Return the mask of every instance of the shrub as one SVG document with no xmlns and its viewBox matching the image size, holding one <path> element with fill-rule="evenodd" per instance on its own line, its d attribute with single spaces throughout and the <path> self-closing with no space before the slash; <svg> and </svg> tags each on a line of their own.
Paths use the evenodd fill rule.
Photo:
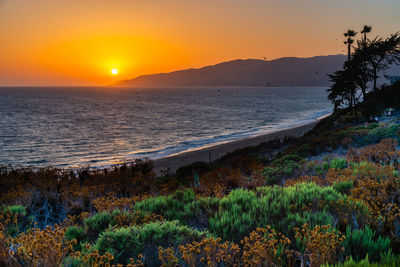
<svg viewBox="0 0 400 267">
<path fill-rule="evenodd" d="M 263 175 L 265 180 L 267 184 L 271 185 L 279 183 L 284 177 L 290 176 L 294 174 L 294 172 L 300 169 L 301 165 L 300 163 L 293 160 L 287 159 L 282 161 L 282 157 L 281 159 L 275 160 L 273 166 L 275 167 L 266 167 L 263 171 Z"/>
<path fill-rule="evenodd" d="M 318 176 L 319 175 L 323 175 L 327 168 L 325 170 L 323 166 L 317 165 L 315 168 L 315 170 Z"/>
<path fill-rule="evenodd" d="M 266 167 L 263 171 L 262 173 L 265 180 L 266 184 L 272 185 L 277 183 L 279 178 L 279 174 L 277 168 L 270 167 Z"/>
<path fill-rule="evenodd" d="M 321 211 L 313 212 L 306 211 L 293 213 L 289 213 L 287 217 L 288 218 L 282 218 L 284 223 L 287 225 L 287 233 L 292 233 L 291 229 L 302 226 L 307 223 L 311 226 L 309 227 L 314 227 L 318 225 L 334 225 L 334 221 L 335 221 L 332 215 L 330 214 L 325 210 Z"/>
<path fill-rule="evenodd" d="M 342 263 L 335 264 L 329 265 L 330 264 L 320 266 L 323 267 L 391 267 L 400 266 L 400 257 L 386 254 L 385 255 L 381 255 L 383 256 L 380 262 L 376 263 L 370 262 L 368 254 L 363 260 L 359 261 L 354 261 L 354 259 L 350 256 L 347 260 Z"/>
<path fill-rule="evenodd" d="M 276 231 L 268 226 L 265 228 L 258 228 L 254 231 L 250 233 L 249 237 L 245 237 L 241 242 L 243 245 L 243 250 L 241 262 L 243 263 L 243 266 L 283 266 L 283 263 L 286 258 L 287 248 L 290 245 L 291 241 L 286 237 L 280 233 L 276 233 Z"/>
<path fill-rule="evenodd" d="M 195 176 L 201 174 L 199 173 L 204 173 L 210 170 L 209 164 L 205 162 L 195 162 L 191 164 L 177 168 L 176 175 L 177 179 L 180 183 L 187 184 L 192 182 Z"/>
<path fill-rule="evenodd" d="M 87 243 L 83 245 L 82 252 L 78 251 L 74 253 L 68 258 L 66 259 L 67 263 L 64 265 L 69 266 L 68 264 L 73 264 L 79 266 L 111 266 L 111 261 L 115 259 L 114 258 L 113 255 L 108 252 L 103 253 L 105 254 L 100 254 L 98 250 L 93 248 L 89 243 Z M 138 258 L 140 258 L 140 255 L 138 255 Z M 132 265 L 135 266 L 137 265 Z"/>
<path fill-rule="evenodd" d="M 211 238 L 206 238 L 199 242 L 194 242 L 179 246 L 179 251 L 182 256 L 181 261 L 185 262 L 189 266 L 193 267 L 198 266 L 217 266 L 222 263 L 225 266 L 233 266 L 239 264 L 240 249 L 238 245 L 227 241 L 223 243 L 220 238 Z"/>
<path fill-rule="evenodd" d="M 219 210 L 209 221 L 209 226 L 210 232 L 220 237 L 224 240 L 238 241 L 257 227 L 265 225 L 269 225 L 274 229 L 288 236 L 293 233 L 290 226 L 301 226 L 306 222 L 310 222 L 314 225 L 325 223 L 333 223 L 333 217 L 328 213 L 328 209 L 333 209 L 337 201 L 345 199 L 346 198 L 331 187 L 321 187 L 312 183 L 301 183 L 293 186 L 285 187 L 275 186 L 270 188 L 269 186 L 258 188 L 258 195 L 254 192 L 241 189 L 234 190 L 227 196 L 220 201 Z"/>
<path fill-rule="evenodd" d="M 349 194 L 351 190 L 354 186 L 354 182 L 352 180 L 348 180 L 346 181 L 342 181 L 336 182 L 332 185 L 335 190 L 343 194 Z"/>
<path fill-rule="evenodd" d="M 76 257 L 67 257 L 64 261 L 62 265 L 63 266 L 74 267 L 78 267 L 83 265 L 83 262 Z"/>
<path fill-rule="evenodd" d="M 347 167 L 347 162 L 345 158 L 334 158 L 330 163 L 330 168 L 339 169 L 343 169 Z"/>
<path fill-rule="evenodd" d="M 86 241 L 86 233 L 85 228 L 74 225 L 69 227 L 68 227 L 66 232 L 65 235 L 66 239 L 70 241 L 74 240 L 74 238 L 77 242 L 75 246 L 74 244 L 74 250 L 81 250 L 82 248 L 81 243 L 85 241 Z"/>
<path fill-rule="evenodd" d="M 299 213 L 299 210 L 309 209 L 309 211 L 314 210 L 314 212 L 318 210 L 327 208 L 335 202 L 343 198 L 343 196 L 331 187 L 321 187 L 313 183 L 301 183 L 293 186 L 285 187 L 273 186 L 275 187 L 265 187 L 259 188 L 261 195 L 260 203 L 261 211 L 256 220 L 260 220 L 266 225 L 271 225 L 274 229 L 287 235 L 292 230 L 287 227 L 294 215 L 292 215 L 288 218 L 290 214 L 298 213 L 298 216 L 306 215 L 306 219 L 311 213 Z M 327 221 L 331 220 L 325 216 Z"/>
<path fill-rule="evenodd" d="M 68 234 L 75 235 L 79 235 L 83 238 L 77 238 L 78 242 L 86 240 L 89 241 L 93 241 L 97 239 L 100 233 L 111 227 L 124 227 L 128 226 L 139 225 L 155 221 L 159 221 L 163 220 L 162 216 L 153 214 L 149 212 L 145 211 L 127 211 L 113 210 L 112 212 L 104 211 L 96 214 L 91 217 L 84 219 L 84 225 L 85 229 L 78 227 L 73 226 L 69 228 Z M 85 238 L 80 235 L 84 234 Z"/>
<path fill-rule="evenodd" d="M 60 194 L 54 190 L 46 189 L 46 191 L 42 190 L 36 190 L 31 192 L 29 203 L 27 206 L 29 213 L 33 216 L 34 220 L 37 224 L 37 226 L 43 229 L 47 226 L 61 223 L 66 217 L 66 213 L 65 204 L 62 199 Z"/>
<path fill-rule="evenodd" d="M 390 238 L 383 236 L 376 236 L 375 232 L 367 226 L 363 229 L 351 230 L 351 227 L 347 227 L 346 232 L 346 239 L 343 244 L 345 248 L 345 256 L 351 256 L 357 261 L 364 259 L 368 255 L 370 259 L 374 262 L 379 262 L 381 255 L 386 252 L 390 251 Z"/>
<path fill-rule="evenodd" d="M 371 130 L 376 128 L 380 125 L 377 123 L 369 123 L 367 127 L 367 129 Z"/>
<path fill-rule="evenodd" d="M 18 246 L 15 253 L 16 258 L 21 262 L 24 262 L 28 266 L 60 266 L 63 261 L 73 252 L 73 246 L 76 241 L 67 241 L 65 237 L 65 228 L 58 226 L 51 227 L 47 226 L 43 231 L 38 228 L 32 228 L 25 232 L 18 235 L 13 241 Z"/>
<path fill-rule="evenodd" d="M 209 221 L 210 231 L 225 240 L 239 241 L 244 235 L 246 235 L 256 228 L 258 220 L 256 219 L 260 209 L 260 204 L 255 193 L 251 191 L 240 189 L 234 189 L 228 196 L 221 199 L 219 207 L 219 212 L 214 215 Z"/>
<path fill-rule="evenodd" d="M 359 139 L 358 142 L 359 145 L 366 145 L 379 142 L 380 140 L 388 138 L 394 138 L 398 139 L 399 137 L 398 133 L 400 128 L 400 126 L 396 124 L 390 124 L 386 127 L 384 126 L 380 126 L 369 129 L 367 135 L 362 138 Z"/>
<path fill-rule="evenodd" d="M 127 211 L 114 210 L 111 214 L 112 217 L 115 222 L 115 225 L 122 227 L 137 225 L 140 225 L 144 223 L 147 223 L 155 221 L 162 221 L 163 217 L 159 215 L 153 214 L 149 212 L 145 211 L 140 211 L 136 210 L 131 212 Z"/>
<path fill-rule="evenodd" d="M 302 252 L 303 253 L 295 252 L 292 255 L 301 260 L 303 266 L 304 262 L 309 262 L 309 266 L 319 266 L 325 263 L 333 263 L 337 261 L 341 250 L 342 250 L 341 244 L 345 238 L 340 232 L 335 230 L 329 225 L 317 226 L 310 230 L 308 224 L 304 224 L 302 228 L 295 228 L 296 233 L 296 237 L 297 243 L 303 247 Z"/>
<path fill-rule="evenodd" d="M 361 114 L 357 114 L 357 116 L 356 116 L 350 112 L 348 112 L 348 113 L 340 117 L 337 121 L 338 123 L 342 124 L 355 123 L 358 119 L 359 117 L 360 119 Z"/>
<path fill-rule="evenodd" d="M 271 166 L 264 168 L 262 173 L 265 180 L 267 184 L 272 185 L 278 183 L 287 176 L 290 176 L 294 174 L 294 172 L 300 169 L 303 158 L 296 154 L 289 154 L 278 158 L 272 162 Z"/>
<path fill-rule="evenodd" d="M 84 224 L 86 229 L 86 233 L 89 240 L 95 240 L 101 232 L 102 232 L 111 226 L 115 225 L 115 220 L 113 219 L 111 214 L 108 212 L 99 212 L 101 213 L 97 213 L 91 217 L 87 218 L 84 220 Z"/>
<path fill-rule="evenodd" d="M 368 161 L 374 163 L 379 163 L 385 165 L 396 164 L 398 161 L 398 156 L 396 150 L 397 145 L 398 141 L 394 139 L 384 139 L 379 142 L 381 143 L 366 146 L 361 148 L 356 149 L 352 148 L 347 151 L 347 157 L 351 160 L 357 162 Z"/>
<path fill-rule="evenodd" d="M 126 198 L 117 197 L 111 196 L 103 196 L 92 200 L 92 204 L 98 212 L 107 211 L 111 211 L 116 209 L 123 210 L 130 210 L 131 208 L 136 202 L 141 200 L 141 196 L 137 196 Z"/>
<path fill-rule="evenodd" d="M 177 221 L 166 221 L 164 222 L 154 222 L 138 226 L 134 226 L 125 228 L 113 229 L 108 230 L 102 233 L 93 248 L 98 250 L 101 255 L 108 252 L 114 256 L 114 263 L 120 263 L 124 264 L 128 263 L 129 258 L 136 258 L 140 253 L 143 254 L 144 263 L 148 266 L 156 266 L 160 265 L 158 258 L 158 246 L 166 247 L 182 245 L 194 241 L 200 241 L 208 235 L 207 232 L 198 231 L 188 227 L 180 225 Z"/>
<path fill-rule="evenodd" d="M 313 149 L 308 143 L 304 143 L 306 144 L 303 144 L 293 151 L 293 154 L 300 155 L 298 156 L 304 157 L 309 156 L 313 150 Z"/>
<path fill-rule="evenodd" d="M 196 199 L 195 193 L 192 190 L 188 189 L 184 191 L 178 189 L 173 195 L 165 196 L 160 196 L 152 198 L 147 199 L 137 203 L 133 209 L 144 212 L 149 212 L 162 215 L 165 219 L 172 220 L 177 220 L 184 224 L 189 224 L 194 226 L 198 226 L 201 228 L 205 227 L 202 217 L 201 207 L 202 205 L 202 201 Z"/>
<path fill-rule="evenodd" d="M 12 206 L 9 206 L 3 209 L 0 213 L 0 221 L 2 222 L 4 221 L 9 223 L 4 223 L 5 231 L 6 234 L 11 236 L 13 237 L 22 232 L 23 232 L 33 225 L 33 220 L 32 216 L 27 216 L 26 208 L 24 206 L 20 205 L 16 205 Z"/>
<path fill-rule="evenodd" d="M 318 164 L 317 162 L 313 161 L 311 161 L 306 164 L 307 170 L 309 172 L 315 173 L 317 175 L 321 176 L 325 174 L 330 170 L 328 169 L 339 169 L 341 170 L 346 168 L 347 166 L 347 162 L 345 158 L 333 158 L 333 159 L 329 161 L 329 159 L 325 158 L 322 164 Z"/>
<path fill-rule="evenodd" d="M 282 172 L 286 175 L 292 175 L 294 172 L 300 168 L 300 164 L 294 161 L 285 161 L 285 165 L 282 168 Z"/>
<path fill-rule="evenodd" d="M 274 166 L 278 166 L 285 165 L 287 161 L 291 161 L 298 162 L 302 160 L 303 158 L 298 155 L 294 154 L 290 154 L 283 156 L 273 161 L 272 165 Z"/>
<path fill-rule="evenodd" d="M 391 178 L 396 175 L 396 173 L 394 167 L 390 166 L 385 166 L 365 161 L 363 161 L 359 163 L 352 163 L 353 171 L 352 175 L 358 178 L 362 178 L 362 180 L 369 179 L 375 180 L 378 181 L 386 180 L 389 178 Z"/>
<path fill-rule="evenodd" d="M 9 206 L 8 205 L 7 210 L 10 211 L 13 215 L 18 213 L 18 214 L 22 216 L 26 216 L 26 208 L 24 206 L 20 205 L 15 205 L 13 206 Z"/>
</svg>

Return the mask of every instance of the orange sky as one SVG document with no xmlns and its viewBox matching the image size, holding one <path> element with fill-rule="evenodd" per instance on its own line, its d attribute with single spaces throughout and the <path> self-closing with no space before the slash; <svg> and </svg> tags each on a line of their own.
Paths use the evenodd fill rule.
<svg viewBox="0 0 400 267">
<path fill-rule="evenodd" d="M 373 34 L 386 35 L 400 30 L 400 0 L 394 0 L 212 0 L 163 0 L 157 1 L 143 0 L 0 0 L 0 86 L 35 85 L 103 85 L 149 73 L 166 72 L 189 67 L 198 67 L 238 58 L 263 58 L 272 59 L 285 56 L 307 57 L 311 56 L 344 53 L 342 33 L 349 27 L 358 30 L 365 24 L 373 25 Z M 117 68 L 120 72 L 114 76 L 109 72 L 113 68 Z"/>
</svg>

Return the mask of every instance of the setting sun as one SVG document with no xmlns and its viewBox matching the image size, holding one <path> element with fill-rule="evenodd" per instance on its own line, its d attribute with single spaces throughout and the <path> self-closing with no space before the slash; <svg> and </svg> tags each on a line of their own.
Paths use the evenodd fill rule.
<svg viewBox="0 0 400 267">
<path fill-rule="evenodd" d="M 111 71 L 112 76 L 113 75 L 117 75 L 118 74 L 118 70 L 115 68 L 114 67 Z"/>
</svg>

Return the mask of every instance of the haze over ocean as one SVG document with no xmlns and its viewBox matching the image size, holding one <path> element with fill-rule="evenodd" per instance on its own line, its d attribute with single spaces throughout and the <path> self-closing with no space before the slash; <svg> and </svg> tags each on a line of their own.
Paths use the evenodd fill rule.
<svg viewBox="0 0 400 267">
<path fill-rule="evenodd" d="M 137 158 L 147 157 L 153 159 L 220 143 L 257 135 L 310 122 L 323 115 L 330 113 L 332 107 L 327 98 L 326 88 L 318 87 L 204 87 L 132 88 L 124 89 L 104 87 L 85 87 L 55 88 L 46 87 L 42 88 L 0 88 L 0 160 L 1 164 L 68 167 L 86 165 L 95 166 L 105 166 Z"/>
</svg>

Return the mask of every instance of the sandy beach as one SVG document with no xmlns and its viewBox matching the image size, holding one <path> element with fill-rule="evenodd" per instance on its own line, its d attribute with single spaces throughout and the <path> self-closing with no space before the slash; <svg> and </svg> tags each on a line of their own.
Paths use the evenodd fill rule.
<svg viewBox="0 0 400 267">
<path fill-rule="evenodd" d="M 169 173 L 174 173 L 178 168 L 198 161 L 209 162 L 216 160 L 230 152 L 247 147 L 256 146 L 262 143 L 277 139 L 283 140 L 286 137 L 299 137 L 303 135 L 314 128 L 314 127 L 320 120 L 329 115 L 326 115 L 310 123 L 309 123 L 291 128 L 277 131 L 253 137 L 246 138 L 196 150 L 184 152 L 159 159 L 154 160 L 154 171 L 158 174 L 169 168 Z"/>
</svg>

